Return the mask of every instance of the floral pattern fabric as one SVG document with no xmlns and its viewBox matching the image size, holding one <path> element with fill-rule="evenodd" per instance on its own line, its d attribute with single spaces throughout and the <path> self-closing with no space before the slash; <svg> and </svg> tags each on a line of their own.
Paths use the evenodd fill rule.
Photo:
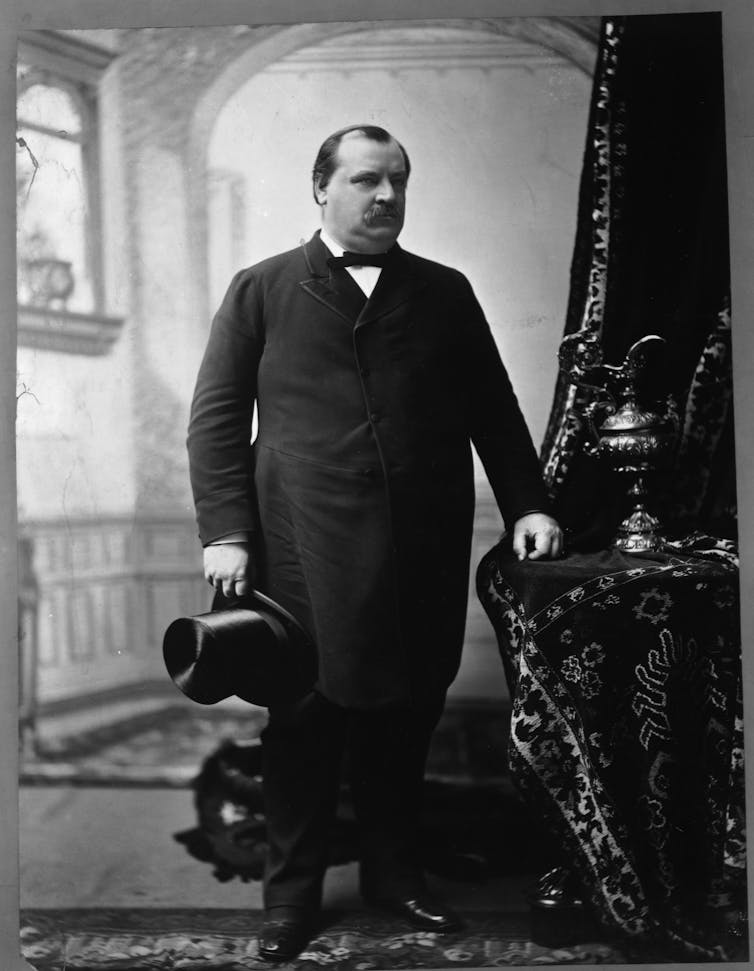
<svg viewBox="0 0 754 971">
<path fill-rule="evenodd" d="M 575 554 L 562 561 L 520 563 L 499 546 L 484 557 L 477 576 L 480 598 L 495 627 L 513 698 L 509 761 L 513 780 L 561 843 L 567 863 L 575 869 L 603 926 L 633 939 L 667 941 L 688 958 L 724 960 L 741 945 L 745 891 L 745 851 L 741 682 L 737 561 L 732 543 L 697 536 L 653 554 L 626 555 L 616 550 L 595 554 Z"/>
<path fill-rule="evenodd" d="M 620 122 L 621 106 L 613 91 L 612 80 L 616 72 L 624 28 L 620 18 L 604 18 L 596 69 L 580 189 L 579 228 L 571 273 L 571 287 L 565 332 L 601 333 L 604 318 L 610 247 L 611 219 L 613 215 L 617 159 L 625 153 L 625 146 L 615 131 Z M 584 426 L 576 417 L 588 403 L 588 393 L 569 382 L 564 374 L 559 374 L 550 418 L 542 450 L 544 479 L 554 495 L 563 486 L 574 457 L 583 444 Z"/>
<path fill-rule="evenodd" d="M 652 333 L 666 340 L 664 359 L 640 391 L 651 411 L 671 394 L 682 417 L 677 454 L 670 473 L 652 483 L 653 505 L 661 503 L 665 526 L 680 535 L 698 527 L 719 535 L 735 535 L 735 476 L 730 339 L 731 318 L 722 36 L 720 14 L 708 13 L 604 17 L 596 61 L 579 192 L 577 221 L 564 333 L 598 336 L 606 364 L 619 365 L 634 342 Z M 559 373 L 541 451 L 544 475 L 558 520 L 594 550 L 606 542 L 623 516 L 617 482 L 583 446 L 594 443 L 584 412 L 594 395 Z"/>
</svg>

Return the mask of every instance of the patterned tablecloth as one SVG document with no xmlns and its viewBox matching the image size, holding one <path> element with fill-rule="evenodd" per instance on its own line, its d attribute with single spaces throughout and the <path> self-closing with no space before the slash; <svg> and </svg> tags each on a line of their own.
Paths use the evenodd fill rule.
<svg viewBox="0 0 754 971">
<path fill-rule="evenodd" d="M 577 873 L 592 906 L 606 928 L 634 938 L 675 942 L 680 953 L 703 959 L 739 959 L 745 930 L 745 843 L 742 700 L 737 557 L 732 543 L 697 535 L 652 554 L 626 555 L 616 550 L 568 556 L 558 561 L 520 563 L 501 543 L 483 558 L 476 577 L 479 596 L 495 628 L 513 699 L 509 760 L 513 780 L 563 847 L 564 857 Z"/>
</svg>

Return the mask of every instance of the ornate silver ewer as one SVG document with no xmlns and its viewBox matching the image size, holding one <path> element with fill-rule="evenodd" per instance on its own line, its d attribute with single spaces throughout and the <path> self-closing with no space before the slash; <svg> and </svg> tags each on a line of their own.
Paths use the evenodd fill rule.
<svg viewBox="0 0 754 971">
<path fill-rule="evenodd" d="M 581 410 L 596 444 L 586 446 L 588 454 L 600 455 L 616 473 L 625 477 L 628 483 L 627 495 L 631 503 L 631 511 L 621 523 L 612 546 L 627 552 L 652 551 L 662 547 L 660 520 L 646 509 L 647 477 L 667 465 L 674 452 L 679 428 L 679 420 L 674 400 L 668 395 L 663 415 L 648 409 L 639 402 L 638 386 L 639 378 L 647 363 L 647 352 L 657 349 L 666 342 L 659 336 L 649 335 L 634 343 L 620 366 L 605 365 L 599 335 L 592 333 L 577 333 L 564 337 L 559 350 L 560 368 L 576 386 L 592 390 L 594 399 Z"/>
</svg>

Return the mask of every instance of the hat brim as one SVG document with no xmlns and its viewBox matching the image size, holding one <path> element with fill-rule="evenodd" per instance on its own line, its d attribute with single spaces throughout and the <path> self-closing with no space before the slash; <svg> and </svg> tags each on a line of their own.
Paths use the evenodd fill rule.
<svg viewBox="0 0 754 971">
<path fill-rule="evenodd" d="M 250 594 L 230 602 L 224 607 L 193 617 L 178 618 L 167 628 L 163 641 L 163 655 L 169 675 L 184 694 L 199 704 L 211 705 L 234 695 L 250 703 L 264 707 L 297 699 L 311 689 L 317 677 L 316 649 L 310 636 L 292 614 L 263 593 L 253 590 Z"/>
</svg>

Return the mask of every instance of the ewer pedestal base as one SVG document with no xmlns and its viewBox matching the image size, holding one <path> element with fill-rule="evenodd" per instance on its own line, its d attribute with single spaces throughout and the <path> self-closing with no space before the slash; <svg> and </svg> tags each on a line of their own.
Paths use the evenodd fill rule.
<svg viewBox="0 0 754 971">
<path fill-rule="evenodd" d="M 612 545 L 626 553 L 656 551 L 662 548 L 664 540 L 659 532 L 660 524 L 657 518 L 646 511 L 645 507 L 640 503 L 620 525 L 615 539 Z"/>
</svg>

